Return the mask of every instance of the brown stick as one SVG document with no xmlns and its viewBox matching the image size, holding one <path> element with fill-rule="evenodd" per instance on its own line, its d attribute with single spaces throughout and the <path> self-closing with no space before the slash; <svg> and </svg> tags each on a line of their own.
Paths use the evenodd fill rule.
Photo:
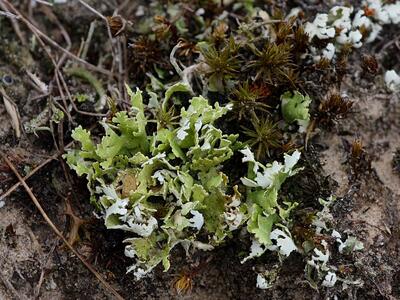
<svg viewBox="0 0 400 300">
<path fill-rule="evenodd" d="M 1 150 L 0 155 L 14 173 L 20 182 L 23 186 L 33 202 L 45 220 L 54 232 L 66 245 L 81 261 L 106 289 L 112 293 L 116 298 L 120 300 L 125 300 L 111 285 L 107 283 L 97 271 L 78 253 L 63 235 L 58 229 L 48 216 L 42 207 L 30 188 L 26 183 L 10 160 L 6 156 Z"/>
<path fill-rule="evenodd" d="M 113 73 L 103 68 L 93 65 L 90 63 L 80 58 L 74 54 L 67 50 L 61 46 L 56 42 L 45 34 L 40 30 L 32 23 L 21 14 L 8 0 L 0 0 L 5 2 L 19 18 L 18 20 L 20 20 L 26 24 L 30 30 L 34 31 L 35 32 L 40 36 L 48 43 L 52 46 L 61 51 L 71 58 L 82 64 L 86 66 L 87 68 L 112 77 Z"/>
<path fill-rule="evenodd" d="M 27 41 L 21 30 L 15 17 L 9 17 L 11 23 L 16 34 L 20 40 L 23 46 L 27 46 Z M 6 13 L 10 13 L 11 14 L 5 4 L 0 1 L 0 6 Z"/>
<path fill-rule="evenodd" d="M 121 51 L 120 43 L 119 39 L 115 40 L 113 38 L 111 31 L 110 25 L 108 19 L 102 13 L 98 11 L 83 0 L 78 0 L 79 4 L 80 3 L 93 13 L 102 19 L 105 23 L 107 28 L 107 32 L 110 42 L 111 46 L 111 50 L 113 58 L 113 69 L 115 64 L 116 66 L 117 64 L 118 72 L 118 86 L 120 91 L 124 96 L 125 92 L 125 91 L 123 79 L 123 75 L 125 71 L 123 67 L 123 59 Z"/>
<path fill-rule="evenodd" d="M 0 280 L 8 290 L 15 298 L 15 299 L 28 300 L 28 299 L 26 296 L 19 293 L 18 292 L 7 278 L 0 272 Z"/>
<path fill-rule="evenodd" d="M 63 153 L 58 151 L 58 152 L 53 155 L 41 163 L 30 172 L 29 174 L 24 177 L 23 178 L 24 182 L 53 160 L 55 160 Z M 5 193 L 0 196 L 0 201 L 4 199 L 17 189 L 21 184 L 21 182 L 18 182 L 15 184 L 10 188 Z M 74 142 L 71 142 L 65 146 L 66 148 L 70 147 L 73 143 Z"/>
</svg>

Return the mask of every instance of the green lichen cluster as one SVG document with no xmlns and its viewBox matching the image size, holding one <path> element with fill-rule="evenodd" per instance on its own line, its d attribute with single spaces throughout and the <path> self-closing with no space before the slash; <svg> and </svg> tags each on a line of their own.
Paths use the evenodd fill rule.
<svg viewBox="0 0 400 300">
<path fill-rule="evenodd" d="M 126 255 L 136 259 L 136 263 L 130 268 L 139 279 L 160 263 L 168 270 L 170 251 L 180 243 L 188 252 L 190 248 L 210 250 L 232 236 L 232 232 L 243 227 L 264 247 L 276 245 L 270 235 L 275 228 L 283 228 L 290 239 L 290 232 L 287 226 L 290 220 L 290 211 L 295 207 L 296 203 L 278 201 L 278 191 L 285 180 L 299 171 L 295 166 L 301 154 L 297 150 L 291 155 L 285 154 L 284 164 L 276 162 L 264 165 L 257 161 L 249 148 L 237 140 L 238 135 L 227 134 L 215 126 L 216 121 L 222 118 L 231 109 L 231 105 L 220 106 L 217 102 L 213 107 L 204 97 L 194 97 L 189 100 L 187 108 L 182 108 L 174 124 L 166 126 L 161 122 L 152 123 L 145 112 L 149 110 L 163 110 L 163 105 L 177 88 L 182 91 L 184 86 L 180 84 L 167 90 L 160 106 L 152 108 L 144 104 L 141 91 L 134 93 L 128 88 L 132 105 L 131 111 L 118 111 L 111 120 L 102 123 L 105 133 L 100 142 L 95 143 L 87 130 L 77 127 L 71 136 L 81 144 L 81 149 L 70 151 L 66 156 L 67 163 L 81 176 L 85 174 L 92 197 L 92 202 L 103 215 L 106 227 L 110 229 L 120 229 L 138 235 L 126 240 Z M 236 154 L 244 155 L 242 165 L 235 170 L 242 181 L 235 184 L 224 168 Z M 297 247 L 292 243 L 288 254 Z"/>
<path fill-rule="evenodd" d="M 327 78 L 321 91 L 340 86 L 351 45 L 344 45 L 336 60 L 314 60 L 315 51 L 325 49 L 328 41 L 307 36 L 302 16 L 298 12 L 285 15 L 276 8 L 269 13 L 252 1 L 232 1 L 224 6 L 217 1 L 156 1 L 144 14 L 134 29 L 125 33 L 130 35 L 129 79 L 139 88 L 133 93 L 127 84 L 131 107 L 127 109 L 126 103 L 117 107 L 116 100 L 109 101 L 109 117 L 100 122 L 105 130 L 100 139 L 81 127 L 75 129 L 71 136 L 80 143 L 80 149 L 70 151 L 64 157 L 78 175 L 86 177 L 93 204 L 104 219 L 106 228 L 127 231 L 125 254 L 135 261 L 129 269 L 140 279 L 160 264 L 169 270 L 171 250 L 180 244 L 188 255 L 197 249 L 208 251 L 234 237 L 239 229 L 246 233 L 252 244 L 248 256 L 242 259 L 242 263 L 267 253 L 277 253 L 281 263 L 294 252 L 302 253 L 306 261 L 305 274 L 313 288 L 317 288 L 319 284 L 330 287 L 338 280 L 334 266 L 329 265 L 329 250 L 337 243 L 340 254 L 345 249 L 358 250 L 363 247 L 351 236 L 342 242 L 340 234 L 331 230 L 331 223 L 325 220 L 330 216 L 328 203 L 316 198 L 306 226 L 292 216 L 302 201 L 280 192 L 286 180 L 302 171 L 299 162 L 303 133 L 313 129 L 315 121 L 335 118 L 334 110 L 344 114 L 352 107 L 342 101 L 326 101 L 316 110 L 322 99 L 312 99 L 313 92 L 307 82 L 316 78 Z M 270 273 L 258 274 L 257 287 L 266 288 L 271 286 Z M 337 103 L 349 109 L 332 109 Z M 298 230 L 303 224 L 307 229 Z"/>
</svg>

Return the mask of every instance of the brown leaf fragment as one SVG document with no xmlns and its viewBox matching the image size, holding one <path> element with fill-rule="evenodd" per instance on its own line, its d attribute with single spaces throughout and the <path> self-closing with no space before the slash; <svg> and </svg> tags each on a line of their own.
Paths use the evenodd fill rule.
<svg viewBox="0 0 400 300">
<path fill-rule="evenodd" d="M 6 93 L 4 89 L 5 88 L 0 87 L 0 93 L 2 96 L 5 107 L 7 112 L 11 119 L 11 122 L 15 132 L 17 138 L 20 138 L 21 134 L 21 124 L 18 109 L 16 105 L 12 100 Z"/>
</svg>

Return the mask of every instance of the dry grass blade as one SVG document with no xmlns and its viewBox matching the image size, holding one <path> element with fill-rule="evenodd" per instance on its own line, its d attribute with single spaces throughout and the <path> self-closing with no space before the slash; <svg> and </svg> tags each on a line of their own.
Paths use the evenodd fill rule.
<svg viewBox="0 0 400 300">
<path fill-rule="evenodd" d="M 0 151 L 0 155 L 14 173 L 23 186 L 33 202 L 45 220 L 54 232 L 65 244 L 81 261 L 89 270 L 99 281 L 102 285 L 118 299 L 124 299 L 111 285 L 107 283 L 97 271 L 78 253 L 63 235 L 58 229 L 48 216 L 40 204 L 38 200 L 30 188 L 26 183 L 19 173 L 15 167 L 2 151 Z"/>
<path fill-rule="evenodd" d="M 95 20 L 91 22 L 90 25 L 87 36 L 86 40 L 83 43 L 82 47 L 82 51 L 79 51 L 79 56 L 83 59 L 85 59 L 87 56 L 89 49 L 93 36 L 96 26 L 96 20 Z"/>
<path fill-rule="evenodd" d="M 97 116 L 105 116 L 104 114 L 100 114 L 83 111 L 79 110 L 74 102 L 70 93 L 68 87 L 62 74 L 59 69 L 59 64 L 57 63 L 47 47 L 45 45 L 43 39 L 49 43 L 57 48 L 61 50 L 67 55 L 73 58 L 84 65 L 89 69 L 97 71 L 101 73 L 106 74 L 112 76 L 112 72 L 109 71 L 91 64 L 71 53 L 59 45 L 54 41 L 48 37 L 36 27 L 28 20 L 24 18 L 20 12 L 6 0 L 1 0 L 6 2 L 28 27 L 36 37 L 39 43 L 49 57 L 53 64 L 55 68 L 55 78 L 59 91 L 64 103 L 64 107 L 63 111 L 67 114 L 68 119 L 71 123 L 72 118 L 67 108 L 66 98 L 63 89 L 63 87 L 72 105 L 74 110 L 79 113 L 84 115 Z M 66 39 L 70 45 L 69 38 Z"/>
<path fill-rule="evenodd" d="M 101 67 L 96 66 L 80 58 L 74 54 L 67 50 L 45 34 L 40 30 L 20 13 L 8 0 L 0 0 L 0 4 L 2 2 L 6 3 L 19 18 L 18 20 L 23 21 L 30 30 L 34 32 L 42 38 L 53 47 L 61 51 L 71 58 L 87 67 L 89 69 L 103 74 L 108 76 L 113 77 L 113 73 Z"/>
<path fill-rule="evenodd" d="M 31 71 L 26 70 L 26 72 L 28 76 L 31 80 L 35 88 L 39 90 L 39 92 L 40 92 L 44 94 L 48 94 L 49 93 L 49 89 L 48 85 L 43 82 L 36 74 L 29 72 Z"/>
<path fill-rule="evenodd" d="M 11 119 L 12 125 L 14 129 L 17 138 L 20 138 L 21 134 L 21 126 L 20 119 L 17 107 L 15 103 L 12 100 L 6 93 L 4 89 L 0 86 L 0 94 L 2 95 L 4 104 L 7 112 Z"/>
<path fill-rule="evenodd" d="M 107 32 L 110 42 L 111 46 L 111 50 L 113 57 L 113 66 L 116 66 L 118 69 L 118 84 L 121 95 L 124 95 L 124 99 L 128 101 L 126 94 L 124 86 L 125 73 L 126 73 L 124 66 L 124 56 L 122 53 L 121 40 L 113 39 L 113 37 L 116 37 L 125 30 L 126 22 L 120 15 L 115 15 L 111 17 L 107 17 L 84 1 L 82 0 L 77 0 L 81 4 L 104 21 L 107 28 Z"/>
</svg>

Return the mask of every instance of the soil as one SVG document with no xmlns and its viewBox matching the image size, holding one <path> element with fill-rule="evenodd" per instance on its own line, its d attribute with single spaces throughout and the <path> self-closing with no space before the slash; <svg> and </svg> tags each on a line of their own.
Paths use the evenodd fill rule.
<svg viewBox="0 0 400 300">
<path fill-rule="evenodd" d="M 360 55 L 353 56 L 342 90 L 355 103 L 352 114 L 328 129 L 317 129 L 310 139 L 304 154 L 306 162 L 319 167 L 307 178 L 300 174 L 299 182 L 313 177 L 321 188 L 317 193 L 309 192 L 314 202 L 318 196 L 336 195 L 338 199 L 333 210 L 338 230 L 351 233 L 364 243 L 365 249 L 348 259 L 353 261 L 357 274 L 364 284 L 362 288 L 352 287 L 346 290 L 328 289 L 313 290 L 304 279 L 304 263 L 300 255 L 291 255 L 280 274 L 276 285 L 268 290 L 257 289 L 254 270 L 260 268 L 261 260 L 240 264 L 240 256 L 248 250 L 243 245 L 244 238 L 241 233 L 221 247 L 211 253 L 199 253 L 192 257 L 186 257 L 182 249 L 174 250 L 171 270 L 166 274 L 158 267 L 152 277 L 136 282 L 132 274 L 125 274 L 130 262 L 124 255 L 123 241 L 125 237 L 120 231 L 107 231 L 102 222 L 93 215 L 85 183 L 68 170 L 62 159 L 52 161 L 26 181 L 50 218 L 67 237 L 71 230 L 71 217 L 65 212 L 69 202 L 75 215 L 85 221 L 79 232 L 80 237 L 75 244 L 76 248 L 123 297 L 130 299 L 326 299 L 336 294 L 342 299 L 400 299 L 400 174 L 394 171 L 392 162 L 396 150 L 400 148 L 400 95 L 386 93 L 381 72 L 374 78 L 363 77 L 360 65 Z M 0 202 L 0 299 L 113 299 L 112 295 L 102 287 L 92 273 L 66 248 L 44 220 L 25 191 L 21 187 Z M 46 101 L 35 99 L 39 93 L 33 89 L 23 68 L 33 70 L 45 81 L 50 78 L 47 69 L 49 63 L 39 46 L 34 56 L 18 42 L 10 22 L 0 15 L 0 82 L 5 74 L 13 77 L 13 83 L 4 87 L 6 92 L 15 102 L 19 110 L 21 123 L 25 123 L 39 114 L 46 106 Z M 24 134 L 20 139 L 16 139 L 9 115 L 1 102 L 0 107 L 0 147 L 24 175 L 55 152 L 51 135 L 47 132 Z M 60 10 L 55 12 L 67 29 L 74 33 L 73 40 L 75 47 L 84 36 L 93 15 L 80 6 L 68 4 L 69 12 Z M 193 277 L 193 289 L 186 296 L 177 296 L 173 288 L 174 283 L 181 273 L 197 262 L 202 265 Z M 0 160 L 0 194 L 5 192 L 18 181 L 4 163 Z M 363 142 L 363 153 L 358 159 L 350 155 L 352 144 L 357 138 Z M 261 259 L 264 266 L 273 266 L 274 260 L 267 257 Z M 94 124 L 96 119 L 84 117 L 81 121 L 86 124 Z M 387 55 L 399 58 L 393 45 Z M 84 20 L 78 29 L 74 24 L 77 20 Z M 392 31 L 384 35 L 382 40 L 391 38 Z M 94 93 L 86 85 L 80 90 Z M 347 263 L 339 258 L 332 263 Z M 372 45 L 370 51 L 379 45 Z"/>
</svg>

